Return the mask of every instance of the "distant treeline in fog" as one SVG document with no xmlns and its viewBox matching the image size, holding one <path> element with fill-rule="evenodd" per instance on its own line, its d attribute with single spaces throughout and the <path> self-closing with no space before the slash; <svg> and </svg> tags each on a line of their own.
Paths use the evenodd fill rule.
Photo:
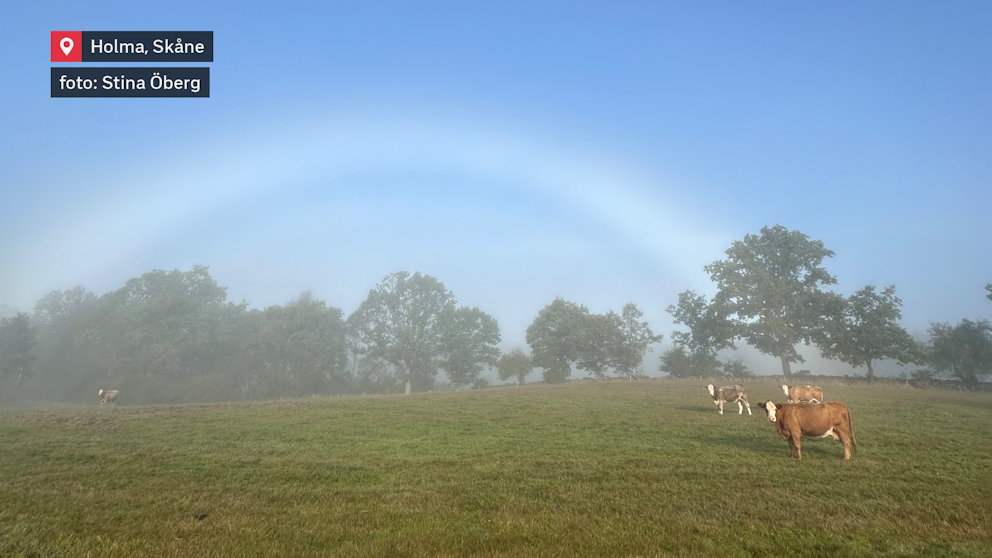
<svg viewBox="0 0 992 558">
<path fill-rule="evenodd" d="M 545 382 L 563 382 L 576 370 L 595 378 L 643 376 L 642 363 L 651 344 L 659 341 L 635 304 L 629 303 L 618 313 L 592 314 L 581 304 L 557 298 L 540 311 L 525 333 L 530 355 L 519 349 L 500 355 L 500 329 L 495 319 L 479 308 L 459 307 L 453 294 L 435 277 L 398 271 L 385 278 L 350 317 L 306 291 L 285 305 L 251 310 L 246 302 L 232 303 L 204 265 L 189 270 L 153 271 L 127 281 L 122 288 L 99 296 L 81 287 L 53 291 L 36 303 L 33 314 L 19 313 L 0 319 L 0 400 L 16 398 L 83 404 L 95 402 L 98 389 L 120 389 L 122 403 L 173 403 L 432 390 L 441 371 L 452 388 L 487 385 L 481 372 L 494 367 L 502 380 L 522 382 L 538 367 Z M 837 282 L 820 264 L 834 253 L 800 232 L 776 226 L 733 243 L 723 259 L 705 267 L 718 289 L 712 300 L 690 291 L 682 292 L 668 311 L 682 328 L 671 335 L 675 347 L 663 352 L 659 371 L 675 377 L 753 376 L 740 359 L 721 362 L 716 353 L 741 341 L 781 360 L 784 377 L 792 377 L 791 364 L 804 361 L 794 348 L 800 343 L 816 345 L 824 356 L 866 369 L 868 382 L 874 380 L 874 365 L 885 359 L 917 366 L 911 374 L 921 382 L 945 375 L 973 387 L 992 372 L 992 326 L 987 319 L 931 324 L 927 343 L 915 340 L 899 325 L 901 304 L 893 285 L 878 291 L 870 284 L 847 298 L 821 288 Z"/>
</svg>

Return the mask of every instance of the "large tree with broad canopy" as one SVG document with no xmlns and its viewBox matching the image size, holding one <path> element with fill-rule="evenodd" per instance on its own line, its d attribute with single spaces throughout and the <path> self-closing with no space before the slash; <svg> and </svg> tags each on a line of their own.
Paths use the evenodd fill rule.
<svg viewBox="0 0 992 558">
<path fill-rule="evenodd" d="M 743 240 L 734 242 L 726 252 L 726 259 L 713 262 L 704 268 L 719 288 L 713 302 L 716 313 L 732 320 L 735 334 L 763 353 L 780 358 L 784 376 L 791 377 L 790 363 L 805 361 L 795 348 L 798 343 L 813 344 L 822 333 L 827 323 L 841 312 L 842 299 L 831 293 L 822 291 L 821 286 L 835 284 L 837 280 L 821 266 L 823 260 L 835 254 L 820 241 L 810 240 L 806 234 L 777 225 L 763 228 L 758 235 L 748 234 Z"/>
</svg>

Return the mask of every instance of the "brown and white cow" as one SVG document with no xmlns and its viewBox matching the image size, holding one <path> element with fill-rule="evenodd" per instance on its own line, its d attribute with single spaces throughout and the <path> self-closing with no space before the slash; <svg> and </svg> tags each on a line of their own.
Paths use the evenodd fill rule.
<svg viewBox="0 0 992 558">
<path fill-rule="evenodd" d="M 844 447 L 844 459 L 850 459 L 852 446 L 857 449 L 850 412 L 847 406 L 838 401 L 815 404 L 776 404 L 771 401 L 757 403 L 759 407 L 765 409 L 769 421 L 775 423 L 778 434 L 790 444 L 790 457 L 801 459 L 801 436 L 830 437 L 841 442 Z"/>
<path fill-rule="evenodd" d="M 789 403 L 809 402 L 824 403 L 823 390 L 818 386 L 789 386 L 784 383 L 781 387 Z"/>
<path fill-rule="evenodd" d="M 743 413 L 743 405 L 746 405 L 749 415 L 753 415 L 744 389 L 741 385 L 726 386 L 715 388 L 713 384 L 708 384 L 707 389 L 712 398 L 714 403 L 719 407 L 719 414 L 723 414 L 724 403 L 732 403 L 736 402 L 739 407 L 739 414 Z"/>
<path fill-rule="evenodd" d="M 106 390 L 100 389 L 98 393 L 100 400 L 100 405 L 104 405 L 110 402 L 112 407 L 116 405 L 116 400 L 119 394 L 119 390 Z"/>
</svg>

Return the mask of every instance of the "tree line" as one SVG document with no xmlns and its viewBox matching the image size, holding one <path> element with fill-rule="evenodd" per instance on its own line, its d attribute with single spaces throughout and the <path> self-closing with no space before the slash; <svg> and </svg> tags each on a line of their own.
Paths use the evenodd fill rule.
<svg viewBox="0 0 992 558">
<path fill-rule="evenodd" d="M 564 382 L 575 369 L 599 379 L 611 374 L 630 379 L 643 375 L 644 354 L 663 336 L 654 334 L 634 302 L 604 314 L 593 314 L 583 305 L 557 298 L 542 309 L 525 332 L 530 355 L 519 348 L 500 354 L 500 328 L 493 317 L 478 308 L 459 306 L 453 294 L 436 277 L 399 271 L 384 278 L 349 317 L 306 291 L 285 305 L 256 309 L 230 301 L 204 265 L 188 271 L 153 271 L 127 281 L 120 289 L 99 296 L 80 287 L 53 291 L 38 301 L 32 314 L 20 313 L 0 319 L 0 378 L 38 399 L 78 402 L 101 387 L 121 389 L 132 403 L 168 403 L 360 393 L 393 393 L 432 390 L 441 371 L 455 388 L 485 385 L 483 370 L 494 367 L 502 381 L 513 379 L 522 384 L 536 366 L 547 383 Z M 821 265 L 833 252 L 799 232 L 775 226 L 733 243 L 725 258 L 705 267 L 718 290 L 711 299 L 688 290 L 667 310 L 683 329 L 672 333 L 673 347 L 662 355 L 659 371 L 678 377 L 751 374 L 739 358 L 720 363 L 717 353 L 742 341 L 780 360 L 785 377 L 792 376 L 791 364 L 804 361 L 795 348 L 800 343 L 817 346 L 824 356 L 865 368 L 871 382 L 877 362 L 886 359 L 927 366 L 918 375 L 950 375 L 972 387 L 992 372 L 992 327 L 987 320 L 962 320 L 958 325 L 931 324 L 929 342 L 916 341 L 899 325 L 901 303 L 892 285 L 879 291 L 870 284 L 846 298 L 822 288 L 837 282 Z"/>
<path fill-rule="evenodd" d="M 854 367 L 865 367 L 868 383 L 874 381 L 876 363 L 888 359 L 901 363 L 925 366 L 912 374 L 924 379 L 942 375 L 950 376 L 973 388 L 992 372 L 992 324 L 987 320 L 961 320 L 959 324 L 931 323 L 927 342 L 914 339 L 899 323 L 902 303 L 893 284 L 880 290 L 869 284 L 846 298 L 823 288 L 838 282 L 821 264 L 835 253 L 802 233 L 779 226 L 767 227 L 736 242 L 725 252 L 726 258 L 704 267 L 717 287 L 717 294 L 710 299 L 689 290 L 679 294 L 678 303 L 668 308 L 676 323 L 687 329 L 673 333 L 674 347 L 663 354 L 659 369 L 673 376 L 709 376 L 720 366 L 716 352 L 742 340 L 764 354 L 780 359 L 784 378 L 792 377 L 791 364 L 805 361 L 795 348 L 800 343 L 817 346 L 824 357 L 840 360 Z M 992 284 L 986 285 L 988 299 L 992 301 Z"/>
</svg>

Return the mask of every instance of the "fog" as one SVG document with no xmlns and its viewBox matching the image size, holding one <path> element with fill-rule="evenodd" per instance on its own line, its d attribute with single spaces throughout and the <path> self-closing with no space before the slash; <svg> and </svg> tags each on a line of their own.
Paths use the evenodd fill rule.
<svg viewBox="0 0 992 558">
<path fill-rule="evenodd" d="M 316 7 L 310 17 L 284 13 L 273 21 L 254 13 L 233 22 L 215 8 L 198 6 L 193 20 L 178 20 L 146 8 L 113 19 L 121 28 L 194 27 L 215 30 L 218 50 L 210 99 L 49 99 L 40 80 L 41 57 L 15 57 L 8 69 L 9 83 L 33 83 L 0 91 L 3 106 L 0 173 L 0 314 L 33 313 L 43 296 L 81 286 L 99 298 L 154 270 L 187 272 L 202 264 L 230 302 L 255 311 L 287 307 L 304 291 L 348 319 L 387 276 L 400 271 L 428 275 L 443 283 L 458 307 L 478 308 L 499 323 L 499 350 L 529 349 L 525 333 L 543 308 L 559 297 L 604 315 L 633 301 L 660 342 L 649 345 L 642 373 L 657 376 L 660 356 L 673 346 L 674 319 L 666 310 L 687 289 L 712 299 L 719 291 L 703 267 L 723 258 L 733 242 L 777 224 L 802 233 L 835 253 L 821 264 L 838 282 L 821 288 L 847 298 L 866 285 L 893 286 L 902 302 L 900 326 L 922 341 L 932 324 L 992 318 L 985 285 L 992 282 L 991 207 L 992 96 L 980 71 L 991 63 L 986 7 L 975 5 L 953 11 L 914 7 L 904 20 L 892 21 L 885 7 L 869 7 L 864 19 L 852 19 L 843 7 L 792 7 L 774 13 L 640 7 L 608 14 L 586 9 L 563 21 L 554 9 L 525 20 L 497 8 L 446 14 L 355 11 Z M 32 44 L 50 21 L 38 8 L 18 5 L 0 27 L 15 44 Z M 864 374 L 863 369 L 821 357 L 816 347 L 798 347 L 807 361 L 792 368 L 827 375 Z M 720 360 L 739 357 L 758 375 L 782 373 L 779 361 L 739 342 L 738 352 L 720 351 Z M 133 362 L 114 371 L 91 369 L 85 388 L 139 374 Z M 916 370 L 882 360 L 879 376 Z M 318 22 L 326 18 L 349 30 L 328 36 Z M 267 46 L 245 38 L 264 26 Z M 278 68 L 279 79 L 263 79 L 262 68 Z M 105 25 L 98 12 L 78 24 Z M 479 374 L 496 383 L 496 371 L 488 365 Z"/>
</svg>

